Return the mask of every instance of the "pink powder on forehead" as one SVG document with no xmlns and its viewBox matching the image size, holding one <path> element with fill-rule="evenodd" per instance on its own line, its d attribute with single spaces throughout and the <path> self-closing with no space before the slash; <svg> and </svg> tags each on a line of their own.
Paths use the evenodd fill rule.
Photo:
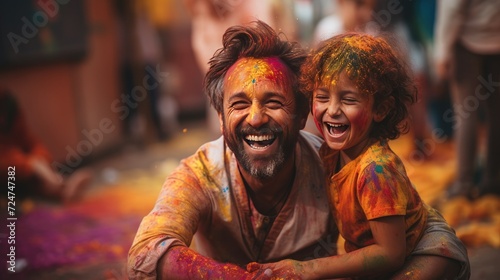
<svg viewBox="0 0 500 280">
<path fill-rule="evenodd" d="M 266 58 L 243 58 L 239 60 L 231 67 L 226 75 L 226 80 L 230 81 L 234 79 L 239 79 L 239 81 L 243 87 L 255 85 L 260 81 L 267 80 L 272 81 L 279 85 L 287 87 L 291 86 L 290 81 L 289 71 L 280 59 L 276 57 L 270 57 Z"/>
</svg>

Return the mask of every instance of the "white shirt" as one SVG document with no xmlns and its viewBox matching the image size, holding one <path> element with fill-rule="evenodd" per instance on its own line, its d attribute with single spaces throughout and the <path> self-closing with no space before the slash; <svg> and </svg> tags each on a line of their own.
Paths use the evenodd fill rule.
<svg viewBox="0 0 500 280">
<path fill-rule="evenodd" d="M 437 20 L 435 34 L 436 59 L 442 61 L 448 59 L 454 44 L 459 42 L 472 52 L 480 54 L 495 54 L 500 53 L 500 0 L 438 0 Z"/>
</svg>

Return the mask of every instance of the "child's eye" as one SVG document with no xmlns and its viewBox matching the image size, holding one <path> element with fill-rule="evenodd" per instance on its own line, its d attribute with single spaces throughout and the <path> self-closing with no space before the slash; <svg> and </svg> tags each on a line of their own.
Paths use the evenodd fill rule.
<svg viewBox="0 0 500 280">
<path fill-rule="evenodd" d="M 351 98 L 344 98 L 343 101 L 348 104 L 352 104 L 357 102 L 357 99 Z"/>
<path fill-rule="evenodd" d="M 320 94 L 313 97 L 314 101 L 319 102 L 327 102 L 329 100 L 329 96 Z"/>
</svg>

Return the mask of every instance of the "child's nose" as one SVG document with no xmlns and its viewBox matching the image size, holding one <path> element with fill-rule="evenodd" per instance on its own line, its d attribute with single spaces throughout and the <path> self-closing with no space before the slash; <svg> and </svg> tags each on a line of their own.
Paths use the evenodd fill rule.
<svg viewBox="0 0 500 280">
<path fill-rule="evenodd" d="M 339 103 L 333 100 L 331 100 L 329 105 L 328 108 L 327 113 L 331 116 L 335 116 L 340 114 L 340 112 L 341 112 Z"/>
</svg>

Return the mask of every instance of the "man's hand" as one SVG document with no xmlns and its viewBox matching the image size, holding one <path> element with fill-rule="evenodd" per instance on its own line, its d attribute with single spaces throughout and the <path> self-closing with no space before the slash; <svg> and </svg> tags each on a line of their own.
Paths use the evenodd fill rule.
<svg viewBox="0 0 500 280">
<path fill-rule="evenodd" d="M 254 279 L 258 280 L 277 279 L 291 279 L 296 280 L 305 279 L 305 270 L 301 262 L 289 259 L 277 262 L 264 264 L 259 264 L 254 262 L 247 265 L 247 271 L 251 273 L 258 272 Z"/>
</svg>

